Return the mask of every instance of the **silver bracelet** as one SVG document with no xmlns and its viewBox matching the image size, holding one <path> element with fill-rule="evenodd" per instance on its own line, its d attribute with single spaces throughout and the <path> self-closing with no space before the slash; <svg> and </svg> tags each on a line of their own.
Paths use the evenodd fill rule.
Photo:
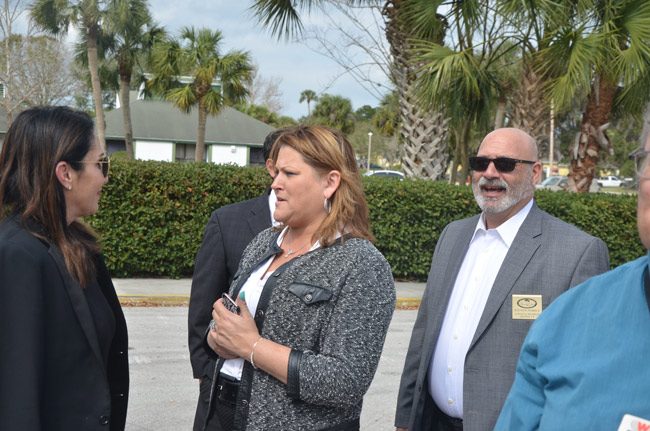
<svg viewBox="0 0 650 431">
<path fill-rule="evenodd" d="M 211 331 L 215 331 L 216 329 L 216 323 L 213 318 L 209 323 L 209 330 Z"/>
<path fill-rule="evenodd" d="M 254 369 L 258 369 L 255 364 L 254 361 L 254 356 L 255 348 L 256 348 L 258 344 L 263 338 L 261 335 L 254 343 L 252 346 L 251 352 L 249 357 L 249 361 L 253 367 Z"/>
</svg>

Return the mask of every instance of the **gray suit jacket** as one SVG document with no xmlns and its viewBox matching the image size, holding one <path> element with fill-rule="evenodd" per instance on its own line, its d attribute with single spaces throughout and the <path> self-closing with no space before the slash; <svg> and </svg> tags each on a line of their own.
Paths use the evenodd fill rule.
<svg viewBox="0 0 650 431">
<path fill-rule="evenodd" d="M 188 343 L 194 378 L 210 377 L 216 361 L 208 357 L 202 345 L 206 329 L 211 319 L 212 304 L 221 294 L 228 291 L 231 281 L 238 269 L 242 253 L 251 240 L 261 231 L 271 226 L 271 217 L 268 200 L 269 196 L 268 192 L 256 198 L 222 207 L 213 212 L 205 230 L 203 241 L 195 260 L 188 315 Z"/>
<path fill-rule="evenodd" d="M 512 320 L 512 294 L 541 294 L 544 308 L 565 290 L 593 276 L 609 269 L 608 251 L 604 242 L 542 211 L 534 204 L 518 232 L 498 273 L 465 360 L 463 396 L 464 410 L 463 426 L 465 431 L 492 430 L 514 378 L 516 363 L 521 346 L 533 320 Z M 426 430 L 432 413 L 424 408 L 430 401 L 428 390 L 428 369 L 456 278 L 478 221 L 479 215 L 451 223 L 444 230 L 436 246 L 426 287 L 412 334 L 399 389 L 395 425 L 413 430 Z"/>
</svg>

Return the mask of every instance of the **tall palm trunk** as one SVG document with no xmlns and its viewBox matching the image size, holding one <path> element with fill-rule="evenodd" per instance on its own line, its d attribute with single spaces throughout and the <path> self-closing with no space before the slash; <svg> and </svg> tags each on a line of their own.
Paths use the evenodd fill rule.
<svg viewBox="0 0 650 431">
<path fill-rule="evenodd" d="M 195 162 L 205 162 L 205 137 L 206 133 L 207 113 L 207 109 L 205 105 L 205 101 L 200 98 L 198 105 L 198 122 L 197 137 L 195 155 Z"/>
<path fill-rule="evenodd" d="M 122 102 L 122 111 L 126 152 L 129 159 L 134 159 L 133 136 L 133 132 L 130 107 L 130 81 L 131 75 L 130 71 L 120 70 L 120 98 Z"/>
<path fill-rule="evenodd" d="M 549 117 L 549 108 L 543 94 L 543 81 L 527 60 L 523 67 L 520 85 L 516 88 L 513 98 L 512 127 L 518 128 L 525 131 L 539 142 L 547 140 L 548 134 L 547 125 Z"/>
<path fill-rule="evenodd" d="M 98 25 L 89 25 L 87 32 L 87 48 L 88 64 L 91 80 L 93 99 L 95 107 L 96 123 L 96 130 L 98 139 L 101 145 L 105 145 L 105 122 L 102 99 L 102 92 L 98 69 L 99 64 L 97 44 L 98 34 Z"/>
<path fill-rule="evenodd" d="M 408 176 L 436 179 L 444 177 L 448 164 L 447 133 L 447 119 L 440 113 L 423 110 L 417 102 L 414 82 L 416 77 L 415 68 L 408 57 L 409 48 L 408 41 L 409 34 L 408 29 L 403 28 L 399 18 L 399 11 L 402 0 L 389 0 L 384 5 L 383 14 L 386 21 L 386 36 L 389 43 L 393 60 L 391 67 L 391 78 L 398 91 L 400 126 L 399 132 L 403 146 L 402 168 Z"/>
<path fill-rule="evenodd" d="M 587 192 L 595 175 L 595 171 L 599 158 L 600 150 L 606 150 L 612 154 L 613 149 L 610 141 L 605 131 L 609 124 L 609 120 L 617 87 L 615 83 L 600 75 L 592 85 L 585 111 L 582 118 L 580 130 L 576 138 L 576 142 L 571 154 L 571 161 L 569 177 L 569 190 L 580 192 Z"/>
</svg>

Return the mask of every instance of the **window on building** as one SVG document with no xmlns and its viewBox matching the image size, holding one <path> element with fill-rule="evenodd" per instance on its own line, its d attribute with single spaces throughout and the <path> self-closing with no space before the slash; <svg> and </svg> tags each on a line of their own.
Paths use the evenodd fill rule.
<svg viewBox="0 0 650 431">
<path fill-rule="evenodd" d="M 191 162 L 195 160 L 195 144 L 175 144 L 175 160 L 178 162 Z"/>
</svg>

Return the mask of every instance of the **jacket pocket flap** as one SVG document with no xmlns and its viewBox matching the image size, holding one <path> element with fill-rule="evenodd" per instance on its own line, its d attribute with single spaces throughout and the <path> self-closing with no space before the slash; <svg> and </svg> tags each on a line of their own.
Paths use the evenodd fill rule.
<svg viewBox="0 0 650 431">
<path fill-rule="evenodd" d="M 293 283 L 289 286 L 288 290 L 302 300 L 307 305 L 319 302 L 331 300 L 332 293 L 329 289 L 319 286 L 302 283 Z"/>
</svg>

